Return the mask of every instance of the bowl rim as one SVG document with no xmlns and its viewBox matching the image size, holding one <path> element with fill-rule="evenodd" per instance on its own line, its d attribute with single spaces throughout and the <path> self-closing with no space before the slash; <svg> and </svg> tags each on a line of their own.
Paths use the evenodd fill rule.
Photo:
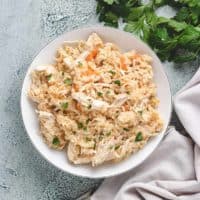
<svg viewBox="0 0 200 200">
<path fill-rule="evenodd" d="M 165 136 L 165 132 L 168 130 L 169 126 L 172 116 L 173 107 L 172 100 L 172 92 L 168 76 L 164 68 L 162 68 L 163 74 L 165 77 L 167 81 L 168 87 L 169 85 L 170 103 L 170 108 L 168 122 L 167 120 L 166 126 L 162 133 L 163 135 L 160 140 L 155 146 L 148 154 L 148 155 L 143 157 L 134 167 L 129 167 L 131 168 L 123 170 L 120 172 L 111 174 L 107 174 L 102 176 L 98 176 L 98 173 L 93 176 L 89 176 L 85 174 L 76 173 L 62 169 L 58 165 L 54 164 L 51 160 L 42 154 L 38 147 L 32 140 L 29 133 L 28 134 L 28 129 L 24 119 L 23 111 L 22 106 L 23 108 L 22 102 L 23 104 L 23 93 L 25 85 L 24 83 L 27 76 L 30 68 L 32 64 L 36 58 L 40 53 L 42 51 L 49 45 L 59 38 L 64 36 L 66 34 L 71 32 L 72 33 L 78 31 L 94 29 L 102 28 L 103 29 L 108 29 L 117 31 L 122 34 L 126 34 L 132 37 L 133 37 L 141 42 L 146 46 L 151 49 L 151 50 L 156 56 L 161 64 L 162 66 L 162 63 L 157 55 L 148 44 L 143 41 L 138 37 L 137 36 L 119 29 L 111 27 L 109 27 L 101 25 L 89 25 L 80 28 L 76 28 L 68 31 L 66 31 L 59 35 L 54 38 L 48 42 L 35 53 L 31 60 L 30 64 L 29 64 L 22 82 L 21 92 L 20 99 L 20 104 L 21 116 L 23 123 L 24 128 L 28 137 L 31 142 L 31 143 L 36 150 L 41 156 L 43 158 L 50 164 L 54 166 L 56 168 L 66 173 L 68 173 L 75 176 L 94 179 L 105 178 L 117 176 L 125 173 L 129 171 L 134 169 L 140 165 L 151 155 L 161 142 Z"/>
</svg>

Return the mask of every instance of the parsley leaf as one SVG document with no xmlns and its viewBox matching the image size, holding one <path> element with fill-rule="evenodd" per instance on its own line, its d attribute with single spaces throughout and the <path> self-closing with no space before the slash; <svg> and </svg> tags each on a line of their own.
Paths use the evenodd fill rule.
<svg viewBox="0 0 200 200">
<path fill-rule="evenodd" d="M 186 46 L 187 45 L 191 43 L 189 42 L 196 41 L 194 42 L 198 41 L 199 38 L 200 40 L 200 31 L 197 30 L 191 26 L 192 27 L 187 27 L 182 33 L 179 37 L 179 44 L 182 45 Z"/>
<path fill-rule="evenodd" d="M 109 132 L 108 133 L 107 131 L 106 136 L 110 136 L 111 135 L 111 131 Z"/>
<path fill-rule="evenodd" d="M 112 5 L 114 3 L 118 3 L 118 0 L 105 0 L 103 1 L 109 5 Z"/>
<path fill-rule="evenodd" d="M 86 107 L 89 109 L 93 108 L 92 107 L 92 105 L 90 104 Z"/>
<path fill-rule="evenodd" d="M 183 30 L 187 27 L 187 24 L 184 22 L 178 22 L 174 20 L 170 20 L 169 19 L 168 24 L 172 29 L 173 27 L 173 31 L 174 30 L 177 32 L 179 32 Z"/>
<path fill-rule="evenodd" d="M 109 90 L 107 91 L 106 92 L 107 95 L 111 93 L 111 91 Z"/>
<path fill-rule="evenodd" d="M 104 17 L 105 25 L 113 26 L 114 27 L 118 27 L 118 16 L 112 12 L 110 11 L 106 13 Z"/>
<path fill-rule="evenodd" d="M 64 83 L 67 85 L 72 85 L 72 80 L 68 78 L 64 80 Z"/>
<path fill-rule="evenodd" d="M 82 129 L 84 126 L 82 122 L 77 122 L 78 129 Z"/>
<path fill-rule="evenodd" d="M 113 75 L 117 74 L 116 73 L 115 71 L 111 70 L 108 71 L 108 72 Z"/>
<path fill-rule="evenodd" d="M 128 21 L 134 21 L 138 20 L 141 16 L 143 16 L 145 10 L 145 6 L 141 6 L 139 7 L 135 7 L 130 9 L 130 13 L 127 18 Z"/>
<path fill-rule="evenodd" d="M 52 79 L 52 74 L 50 74 L 46 76 L 48 81 L 50 81 L 51 77 Z"/>
<path fill-rule="evenodd" d="M 101 92 L 97 92 L 97 95 L 100 97 L 104 96 L 103 95 L 103 93 Z"/>
<path fill-rule="evenodd" d="M 61 106 L 63 110 L 66 110 L 68 107 L 68 102 L 63 102 L 65 103 L 61 103 Z"/>
<path fill-rule="evenodd" d="M 92 139 L 88 137 L 86 137 L 85 140 L 87 142 L 91 141 Z"/>
<path fill-rule="evenodd" d="M 116 145 L 114 149 L 116 150 L 120 148 L 120 145 Z"/>
<path fill-rule="evenodd" d="M 142 132 L 138 132 L 136 136 L 135 141 L 138 142 L 143 140 Z"/>
<path fill-rule="evenodd" d="M 79 61 L 78 64 L 79 67 L 82 67 L 83 66 L 82 62 Z"/>
<path fill-rule="evenodd" d="M 120 80 L 115 80 L 114 83 L 119 86 L 121 86 L 121 84 Z"/>
<path fill-rule="evenodd" d="M 200 9 L 200 1 L 198 0 L 179 0 L 179 2 L 187 5 L 190 7 L 199 7 Z"/>
<path fill-rule="evenodd" d="M 149 36 L 150 32 L 150 28 L 148 24 L 144 23 L 144 17 L 142 17 L 137 21 L 131 21 L 127 23 L 124 29 L 125 31 L 130 32 L 136 35 L 145 41 L 148 41 Z"/>
<path fill-rule="evenodd" d="M 138 111 L 139 114 L 142 115 L 143 114 L 143 110 Z"/>
<path fill-rule="evenodd" d="M 58 146 L 60 143 L 60 141 L 58 137 L 54 137 L 52 143 L 53 145 Z"/>
<path fill-rule="evenodd" d="M 178 62 L 185 62 L 193 60 L 197 58 L 200 53 L 200 11 L 200 0 L 176 0 L 171 1 L 167 0 L 152 0 L 146 4 L 140 3 L 143 1 L 133 0 L 98 0 L 97 11 L 99 15 L 99 20 L 105 22 L 106 25 L 113 26 L 118 26 L 118 19 L 122 17 L 122 21 L 126 23 L 124 27 L 124 31 L 130 32 L 136 35 L 151 46 L 151 48 L 155 51 L 162 61 L 168 60 Z M 158 7 L 168 5 L 173 7 L 177 12 L 176 16 L 172 18 L 168 18 L 162 17 L 157 16 L 155 11 Z"/>
<path fill-rule="evenodd" d="M 87 125 L 90 121 L 89 117 L 86 121 L 86 123 Z"/>
</svg>

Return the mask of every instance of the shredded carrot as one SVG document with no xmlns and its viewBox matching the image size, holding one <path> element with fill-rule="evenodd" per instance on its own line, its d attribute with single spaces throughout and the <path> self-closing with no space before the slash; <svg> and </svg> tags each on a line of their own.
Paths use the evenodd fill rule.
<svg viewBox="0 0 200 200">
<path fill-rule="evenodd" d="M 99 75 L 99 73 L 89 66 L 88 67 L 87 71 L 82 72 L 82 74 L 80 75 L 84 76 L 97 75 Z"/>
<path fill-rule="evenodd" d="M 126 57 L 122 56 L 120 58 L 120 66 L 123 70 L 127 70 L 127 65 L 125 63 L 125 58 Z"/>
<path fill-rule="evenodd" d="M 124 106 L 123 106 L 125 110 L 125 111 L 129 111 L 130 110 L 130 106 L 128 104 L 124 104 Z"/>
<path fill-rule="evenodd" d="M 96 57 L 98 52 L 98 48 L 95 48 L 95 50 L 94 48 L 86 58 L 86 61 L 90 61 Z"/>
<path fill-rule="evenodd" d="M 75 108 L 81 112 L 82 110 L 81 105 L 78 101 L 77 103 L 76 101 Z"/>
<path fill-rule="evenodd" d="M 77 84 L 73 84 L 73 88 L 76 92 L 79 91 L 79 86 Z"/>
<path fill-rule="evenodd" d="M 89 66 L 88 65 L 87 75 L 91 75 L 96 74 L 96 71 Z"/>
</svg>

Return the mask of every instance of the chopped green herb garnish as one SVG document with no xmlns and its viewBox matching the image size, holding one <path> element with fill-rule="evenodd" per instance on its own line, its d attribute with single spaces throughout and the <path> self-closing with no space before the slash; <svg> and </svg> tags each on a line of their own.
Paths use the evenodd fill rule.
<svg viewBox="0 0 200 200">
<path fill-rule="evenodd" d="M 115 151 L 116 150 L 120 148 L 120 145 L 116 145 L 115 147 Z"/>
<path fill-rule="evenodd" d="M 84 126 L 82 122 L 77 122 L 78 129 L 82 129 Z"/>
<path fill-rule="evenodd" d="M 84 129 L 82 130 L 87 131 L 87 127 L 85 126 L 84 125 L 82 122 L 77 122 L 78 129 Z"/>
<path fill-rule="evenodd" d="M 53 145 L 58 146 L 60 143 L 60 141 L 58 137 L 54 137 L 52 143 Z"/>
<path fill-rule="evenodd" d="M 129 129 L 127 128 L 123 128 L 124 131 L 129 131 Z"/>
<path fill-rule="evenodd" d="M 94 150 L 96 147 L 96 143 L 95 141 L 93 148 Z"/>
<path fill-rule="evenodd" d="M 138 132 L 136 136 L 135 141 L 138 142 L 143 140 L 142 132 Z"/>
<path fill-rule="evenodd" d="M 108 72 L 112 74 L 113 75 L 117 74 L 116 73 L 115 71 L 109 70 Z"/>
<path fill-rule="evenodd" d="M 101 134 L 99 137 L 99 141 L 100 141 L 104 138 L 103 137 Z"/>
<path fill-rule="evenodd" d="M 65 103 L 61 103 L 61 106 L 63 110 L 66 110 L 68 107 L 68 102 L 63 102 Z"/>
<path fill-rule="evenodd" d="M 121 86 L 121 84 L 120 80 L 115 80 L 114 83 L 119 86 Z"/>
<path fill-rule="evenodd" d="M 86 121 L 86 124 L 88 124 L 90 120 L 89 117 Z"/>
<path fill-rule="evenodd" d="M 80 67 L 84 66 L 83 65 L 79 60 L 78 65 Z"/>
<path fill-rule="evenodd" d="M 65 84 L 68 85 L 72 85 L 72 80 L 68 78 L 67 77 L 64 81 Z"/>
<path fill-rule="evenodd" d="M 110 94 L 112 92 L 109 90 L 105 92 L 107 93 L 105 94 Z"/>
<path fill-rule="evenodd" d="M 87 137 L 85 138 L 86 142 L 92 141 L 91 140 L 91 138 Z"/>
<path fill-rule="evenodd" d="M 62 76 L 64 76 L 64 72 L 62 72 Z"/>
<path fill-rule="evenodd" d="M 91 109 L 92 105 L 90 103 L 87 108 L 90 109 Z"/>
<path fill-rule="evenodd" d="M 100 97 L 104 96 L 103 95 L 103 93 L 101 92 L 97 92 L 97 95 Z"/>
<path fill-rule="evenodd" d="M 138 112 L 141 116 L 143 113 L 142 109 L 141 111 L 138 111 Z"/>
<path fill-rule="evenodd" d="M 52 74 L 46 76 L 48 81 L 50 81 L 51 77 L 52 79 Z"/>
<path fill-rule="evenodd" d="M 109 132 L 108 133 L 107 131 L 106 136 L 110 136 L 111 135 L 111 131 Z"/>
<path fill-rule="evenodd" d="M 130 95 L 130 91 L 125 92 L 129 95 Z"/>
<path fill-rule="evenodd" d="M 101 132 L 99 136 L 99 137 L 100 142 L 103 138 L 103 132 Z"/>
</svg>

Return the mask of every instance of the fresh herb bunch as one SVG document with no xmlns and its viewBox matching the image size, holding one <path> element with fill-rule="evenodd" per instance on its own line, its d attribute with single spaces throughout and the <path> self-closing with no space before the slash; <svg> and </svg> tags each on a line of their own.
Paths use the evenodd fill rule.
<svg viewBox="0 0 200 200">
<path fill-rule="evenodd" d="M 97 8 L 97 12 L 99 15 L 99 20 L 105 23 L 105 25 L 116 27 L 118 27 L 118 22 L 121 17 L 126 24 L 123 30 L 130 32 L 139 36 L 143 40 L 151 46 L 160 58 L 163 61 L 167 60 L 181 63 L 190 61 L 195 60 L 198 56 L 200 52 L 200 0 L 152 0 L 147 4 L 142 4 L 140 0 L 98 0 Z M 156 15 L 155 10 L 160 7 L 165 5 L 169 5 L 177 10 L 177 14 L 172 18 L 160 17 Z"/>
</svg>

